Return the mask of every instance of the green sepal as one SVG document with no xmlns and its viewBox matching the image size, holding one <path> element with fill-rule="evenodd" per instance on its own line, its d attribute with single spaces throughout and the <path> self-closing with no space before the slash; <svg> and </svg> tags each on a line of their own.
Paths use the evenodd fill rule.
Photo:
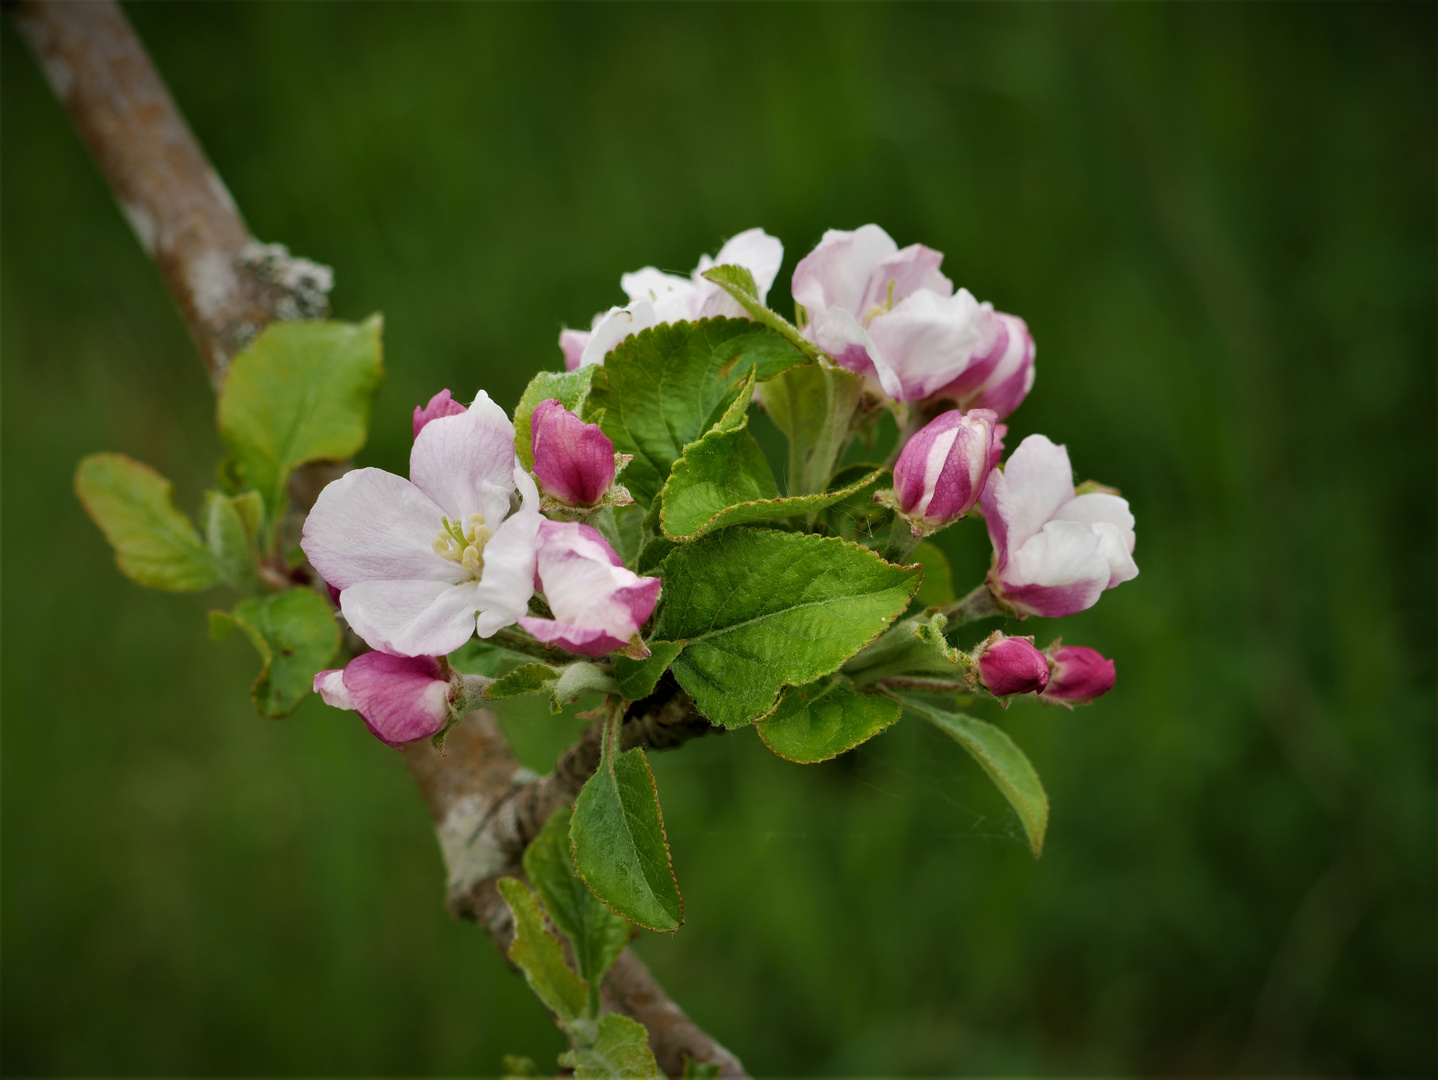
<svg viewBox="0 0 1438 1080">
<path fill-rule="evenodd" d="M 860 685 L 899 678 L 917 677 L 928 680 L 938 688 L 947 682 L 950 692 L 968 688 L 972 663 L 967 654 L 949 644 L 945 637 L 947 621 L 940 612 L 924 612 L 898 622 L 870 646 L 844 665 L 844 673 Z"/>
<path fill-rule="evenodd" d="M 664 562 L 665 587 L 652 636 L 663 641 L 689 640 L 672 665 L 678 682 L 694 699 L 701 714 L 717 724 L 735 728 L 772 713 L 784 685 L 809 683 L 833 672 L 882 632 L 904 611 L 919 584 L 920 568 L 890 565 L 869 550 L 838 538 L 734 527 L 677 548 Z"/>
<path fill-rule="evenodd" d="M 559 670 L 543 663 L 529 662 L 520 665 L 498 679 L 485 690 L 485 698 L 500 699 L 550 693 L 559 676 Z"/>
<path fill-rule="evenodd" d="M 516 934 L 506 955 L 521 970 L 534 993 L 563 1025 L 588 1016 L 589 984 L 565 964 L 561 943 L 548 930 L 537 898 L 522 882 L 512 877 L 502 877 L 497 883 L 498 890 L 513 915 Z"/>
<path fill-rule="evenodd" d="M 832 677 L 809 685 L 787 688 L 778 707 L 771 716 L 758 722 L 757 729 L 761 739 L 778 756 L 797 763 L 816 763 L 831 759 L 858 746 L 898 721 L 901 713 L 900 703 L 885 695 L 857 693 L 847 679 Z"/>
<path fill-rule="evenodd" d="M 1041 855 L 1048 817 L 1048 801 L 1037 772 L 1022 751 L 1003 730 L 991 724 L 941 708 L 907 694 L 897 695 L 904 707 L 925 718 L 950 735 L 974 758 L 1015 810 L 1036 858 Z"/>
<path fill-rule="evenodd" d="M 628 701 L 639 701 L 653 692 L 663 675 L 688 642 L 651 640 L 646 644 L 652 655 L 640 661 L 617 655 L 614 660 L 614 676 L 618 684 L 620 694 Z"/>
<path fill-rule="evenodd" d="M 621 342 L 595 371 L 584 418 L 599 423 L 619 453 L 635 455 L 623 474 L 626 488 L 643 505 L 649 505 L 661 489 L 671 467 L 686 446 L 710 427 L 735 402 L 737 390 L 753 369 L 760 382 L 806 360 L 793 346 L 769 328 L 746 320 L 715 318 L 692 322 L 669 323 L 647 329 Z"/>
<path fill-rule="evenodd" d="M 174 592 L 200 591 L 216 584 L 224 578 L 221 566 L 189 518 L 174 506 L 172 484 L 154 469 L 119 453 L 100 453 L 82 459 L 75 472 L 74 485 L 78 498 L 113 548 L 119 570 L 136 583 L 147 587 Z"/>
<path fill-rule="evenodd" d="M 601 979 L 628 943 L 631 931 L 627 922 L 594 896 L 575 872 L 569 838 L 571 809 L 565 805 L 556 810 L 539 834 L 530 844 L 523 856 L 525 874 L 536 889 L 553 924 L 571 943 L 579 975 L 589 983 L 591 992 L 590 1014 L 598 1015 L 597 993 Z"/>
<path fill-rule="evenodd" d="M 594 895 L 629 921 L 658 932 L 675 931 L 683 922 L 683 904 L 674 875 L 654 779 L 642 748 L 619 752 L 619 721 L 615 716 L 606 724 L 599 767 L 585 784 L 574 804 L 570 835 L 576 871 Z"/>
<path fill-rule="evenodd" d="M 599 1018 L 592 1044 L 577 1046 L 559 1056 L 559 1065 L 573 1070 L 573 1080 L 665 1080 L 648 1043 L 648 1033 L 644 1026 L 627 1016 L 611 1013 Z"/>
<path fill-rule="evenodd" d="M 533 469 L 533 462 L 531 419 L 534 409 L 543 401 L 556 398 L 563 407 L 577 415 L 581 414 L 589 394 L 592 378 L 597 366 L 592 365 L 570 372 L 540 372 L 534 376 L 523 393 L 514 413 L 515 454 L 526 469 Z"/>
<path fill-rule="evenodd" d="M 340 647 L 341 634 L 329 602 L 309 589 L 295 588 L 276 594 L 241 601 L 232 612 L 210 611 L 209 629 L 214 640 L 223 641 L 238 627 L 261 656 L 262 668 L 250 691 L 254 705 L 261 715 L 278 718 L 289 714 L 312 691 L 314 676 L 330 662 Z"/>
<path fill-rule="evenodd" d="M 286 486 L 293 471 L 307 461 L 340 460 L 353 456 L 366 441 L 373 397 L 383 375 L 381 352 L 382 318 L 376 314 L 360 324 L 337 322 L 272 322 L 251 345 L 233 358 L 219 395 L 218 428 L 233 455 L 233 472 L 261 495 L 267 513 L 266 548 L 287 500 Z"/>
</svg>

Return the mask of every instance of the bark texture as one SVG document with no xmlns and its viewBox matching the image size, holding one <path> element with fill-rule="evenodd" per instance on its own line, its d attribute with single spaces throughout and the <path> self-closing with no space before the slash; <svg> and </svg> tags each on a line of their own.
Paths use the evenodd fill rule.
<svg viewBox="0 0 1438 1080">
<path fill-rule="evenodd" d="M 4 4 L 110 185 L 143 246 L 151 254 L 180 309 L 217 388 L 231 358 L 272 321 L 326 317 L 332 271 L 251 237 L 229 192 L 211 167 L 120 9 L 112 0 L 24 0 Z M 448 907 L 457 916 L 483 924 L 503 952 L 514 930 L 494 884 L 501 875 L 519 873 L 523 850 L 557 806 L 571 802 L 599 762 L 600 724 L 592 724 L 547 777 L 538 777 L 517 762 L 492 716 L 481 710 L 451 731 L 442 753 L 425 742 L 404 750 L 404 757 L 433 815 L 448 874 Z M 738 1059 L 694 1024 L 663 990 L 641 961 L 627 948 L 603 981 L 604 1006 L 644 1023 L 660 1066 L 672 1076 L 682 1073 L 686 1059 L 720 1064 L 723 1077 L 746 1077 Z M 623 745 L 667 749 L 712 730 L 672 682 L 630 709 L 623 728 Z M 324 465 L 298 473 L 291 489 L 297 505 L 308 506 L 337 467 Z"/>
</svg>

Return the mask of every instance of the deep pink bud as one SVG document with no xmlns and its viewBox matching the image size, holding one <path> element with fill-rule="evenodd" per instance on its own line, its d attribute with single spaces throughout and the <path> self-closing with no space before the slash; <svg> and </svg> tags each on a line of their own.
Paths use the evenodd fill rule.
<svg viewBox="0 0 1438 1080">
<path fill-rule="evenodd" d="M 600 656 L 635 643 L 640 628 L 653 611 L 662 584 L 659 578 L 639 577 L 624 567 L 622 561 L 598 531 L 587 524 L 544 521 L 540 524 L 536 577 L 554 618 L 521 617 L 518 624 L 535 637 L 579 655 Z"/>
<path fill-rule="evenodd" d="M 996 696 L 1002 697 L 1012 695 L 1043 691 L 1049 682 L 1050 677 L 1048 663 L 1045 657 L 1027 638 L 1005 637 L 986 646 L 977 661 L 981 683 Z"/>
<path fill-rule="evenodd" d="M 444 389 L 434 395 L 423 409 L 416 405 L 413 415 L 413 434 L 417 437 L 425 425 L 438 418 L 462 414 L 466 412 L 466 406 L 452 399 L 449 389 Z"/>
<path fill-rule="evenodd" d="M 535 407 L 531 419 L 534 471 L 546 495 L 573 506 L 592 506 L 611 486 L 616 476 L 614 446 L 598 425 L 585 423 L 554 399 L 547 399 Z"/>
<path fill-rule="evenodd" d="M 1095 650 L 1086 647 L 1066 646 L 1056 649 L 1050 648 L 1051 677 L 1042 696 L 1072 704 L 1083 704 L 1098 698 L 1113 688 L 1116 680 L 1115 662 L 1105 658 Z"/>
<path fill-rule="evenodd" d="M 449 717 L 451 684 L 443 675 L 436 659 L 431 657 L 399 657 L 376 651 L 358 656 L 342 670 L 321 671 L 314 678 L 314 689 L 330 706 L 358 711 L 370 732 L 394 748 L 435 734 L 444 728 Z"/>
<path fill-rule="evenodd" d="M 907 442 L 893 470 L 896 496 L 902 513 L 933 530 L 964 516 L 977 502 L 990 472 L 1001 457 L 1003 428 L 994 412 L 977 408 L 965 414 L 952 409 L 929 423 Z"/>
</svg>

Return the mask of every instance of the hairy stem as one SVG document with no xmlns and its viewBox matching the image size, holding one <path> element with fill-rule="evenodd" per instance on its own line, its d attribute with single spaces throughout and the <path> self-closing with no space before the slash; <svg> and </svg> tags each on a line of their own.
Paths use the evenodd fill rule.
<svg viewBox="0 0 1438 1080">
<path fill-rule="evenodd" d="M 948 621 L 948 626 L 952 628 L 989 618 L 1006 614 L 998 605 L 987 583 L 980 585 L 965 596 L 943 609 L 942 613 Z"/>
</svg>

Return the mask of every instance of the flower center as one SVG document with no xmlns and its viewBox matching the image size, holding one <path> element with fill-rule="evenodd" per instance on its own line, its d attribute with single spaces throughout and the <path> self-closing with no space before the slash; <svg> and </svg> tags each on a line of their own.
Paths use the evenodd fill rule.
<svg viewBox="0 0 1438 1080">
<path fill-rule="evenodd" d="M 472 578 L 479 578 L 483 569 L 483 550 L 492 533 L 484 524 L 484 515 L 473 514 L 467 527 L 463 527 L 461 522 L 442 518 L 442 527 L 433 542 L 433 550 L 442 557 L 459 564 L 467 570 Z"/>
<path fill-rule="evenodd" d="M 862 314 L 861 325 L 868 326 L 874 318 L 892 311 L 894 304 L 894 295 L 897 279 L 890 279 L 887 286 L 886 300 L 882 303 L 874 303 Z"/>
</svg>

